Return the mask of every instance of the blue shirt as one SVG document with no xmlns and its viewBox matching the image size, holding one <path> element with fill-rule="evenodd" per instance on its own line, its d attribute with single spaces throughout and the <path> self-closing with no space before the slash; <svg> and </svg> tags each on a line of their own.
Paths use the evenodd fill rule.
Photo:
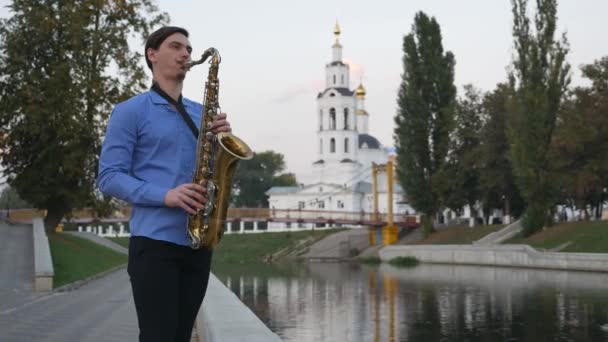
<svg viewBox="0 0 608 342">
<path fill-rule="evenodd" d="M 187 212 L 180 208 L 170 208 L 164 205 L 164 199 L 167 192 L 178 185 L 192 182 L 195 160 L 196 139 L 178 111 L 154 91 L 147 91 L 117 105 L 112 112 L 108 125 L 100 157 L 97 184 L 102 193 L 126 201 L 132 205 L 132 214 L 130 220 L 130 231 L 132 236 L 143 236 L 158 240 L 162 240 L 188 246 L 186 227 L 187 221 Z M 184 107 L 195 123 L 199 126 L 202 113 L 202 105 L 183 98 Z"/>
</svg>

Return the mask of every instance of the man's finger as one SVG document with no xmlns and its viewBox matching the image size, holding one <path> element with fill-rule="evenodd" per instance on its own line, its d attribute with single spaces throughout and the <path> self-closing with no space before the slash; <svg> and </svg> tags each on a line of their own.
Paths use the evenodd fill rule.
<svg viewBox="0 0 608 342">
<path fill-rule="evenodd" d="M 184 185 L 188 190 L 193 190 L 199 193 L 206 193 L 206 191 L 207 191 L 205 187 L 198 184 L 193 183 L 189 183 Z"/>
<path fill-rule="evenodd" d="M 182 200 L 181 202 L 180 200 L 180 207 L 190 214 L 195 215 L 196 213 L 196 211 L 187 204 L 187 202 Z"/>
<path fill-rule="evenodd" d="M 193 190 L 185 190 L 184 194 L 187 198 L 197 200 L 195 201 L 199 202 L 203 204 L 206 203 L 206 197 L 201 193 L 197 191 Z"/>
<path fill-rule="evenodd" d="M 188 208 L 192 209 L 193 210 L 197 209 L 201 209 L 203 205 L 195 200 L 185 195 L 182 195 L 180 198 L 181 202 L 188 206 Z"/>
<path fill-rule="evenodd" d="M 228 124 L 226 120 L 222 119 L 223 120 L 217 120 L 213 121 L 212 126 L 212 128 L 215 128 L 226 125 Z"/>
</svg>

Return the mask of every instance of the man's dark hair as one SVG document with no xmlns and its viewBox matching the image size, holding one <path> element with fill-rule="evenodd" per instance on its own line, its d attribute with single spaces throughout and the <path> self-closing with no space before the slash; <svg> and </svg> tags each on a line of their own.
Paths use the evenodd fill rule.
<svg viewBox="0 0 608 342">
<path fill-rule="evenodd" d="M 175 33 L 180 33 L 187 37 L 190 35 L 187 30 L 179 27 L 169 26 L 165 26 L 153 32 L 148 38 L 145 45 L 144 53 L 146 62 L 150 70 L 153 70 L 152 64 L 147 55 L 147 50 L 150 48 L 157 50 L 167 37 Z"/>
</svg>

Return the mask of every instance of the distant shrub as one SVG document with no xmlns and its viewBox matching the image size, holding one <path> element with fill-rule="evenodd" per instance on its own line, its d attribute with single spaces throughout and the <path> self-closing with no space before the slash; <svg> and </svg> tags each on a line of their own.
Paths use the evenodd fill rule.
<svg viewBox="0 0 608 342">
<path fill-rule="evenodd" d="M 419 263 L 418 259 L 412 256 L 403 256 L 401 257 L 396 257 L 390 260 L 389 263 L 394 266 L 401 267 L 412 267 L 418 265 Z"/>
</svg>

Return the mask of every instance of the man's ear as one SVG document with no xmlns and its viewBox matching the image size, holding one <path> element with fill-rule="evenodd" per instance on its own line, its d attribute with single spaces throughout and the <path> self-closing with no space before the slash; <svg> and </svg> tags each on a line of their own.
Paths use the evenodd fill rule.
<svg viewBox="0 0 608 342">
<path fill-rule="evenodd" d="M 148 48 L 146 51 L 147 56 L 150 61 L 152 63 L 156 61 L 156 55 L 157 51 L 152 48 Z"/>
</svg>

